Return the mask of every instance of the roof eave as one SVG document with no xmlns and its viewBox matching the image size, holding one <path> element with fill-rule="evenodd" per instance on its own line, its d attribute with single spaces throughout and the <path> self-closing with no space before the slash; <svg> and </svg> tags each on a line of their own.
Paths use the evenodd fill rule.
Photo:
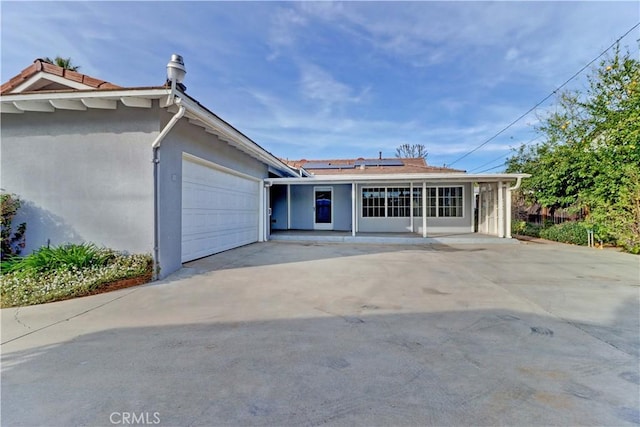
<svg viewBox="0 0 640 427">
<path fill-rule="evenodd" d="M 391 183 L 398 182 L 434 181 L 459 182 L 498 182 L 503 181 L 507 182 L 530 177 L 530 174 L 478 174 L 456 173 L 427 173 L 423 174 L 407 174 L 363 175 L 328 175 L 316 176 L 305 178 L 270 178 L 265 181 L 275 184 L 313 184 L 336 183 L 352 183 L 387 182 Z"/>
<path fill-rule="evenodd" d="M 164 96 L 168 96 L 171 92 L 169 88 L 151 87 L 150 88 L 106 89 L 71 90 L 67 91 L 45 91 L 21 93 L 11 93 L 0 96 L 0 102 L 7 103 L 18 101 L 38 101 L 61 100 L 74 100 L 86 98 L 95 98 L 116 99 L 122 97 L 141 97 L 158 99 Z"/>
<path fill-rule="evenodd" d="M 286 172 L 292 176 L 299 175 L 296 171 L 273 155 L 236 129 L 231 125 L 201 105 L 195 100 L 188 96 L 182 93 L 176 93 L 180 100 L 181 105 L 185 106 L 187 112 L 194 116 L 196 120 L 201 122 L 208 128 L 221 139 L 268 165 L 275 168 Z"/>
</svg>

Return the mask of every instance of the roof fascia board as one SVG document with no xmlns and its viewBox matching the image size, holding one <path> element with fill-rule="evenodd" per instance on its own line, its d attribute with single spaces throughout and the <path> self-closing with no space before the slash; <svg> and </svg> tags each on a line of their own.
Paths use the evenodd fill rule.
<svg viewBox="0 0 640 427">
<path fill-rule="evenodd" d="M 489 182 L 512 181 L 522 178 L 530 177 L 530 174 L 494 174 L 492 175 L 480 174 L 392 174 L 382 176 L 378 175 L 328 175 L 305 178 L 271 178 L 264 180 L 273 184 L 305 184 L 352 183 L 387 183 L 408 182 L 425 181 L 458 182 Z"/>
<path fill-rule="evenodd" d="M 245 136 L 240 133 L 230 125 L 208 111 L 186 96 L 182 97 L 177 95 L 180 99 L 181 105 L 184 105 L 188 112 L 195 116 L 195 118 L 210 127 L 224 139 L 229 139 L 242 146 L 243 150 L 257 158 L 266 164 L 273 167 L 287 172 L 293 176 L 298 175 L 294 170 L 271 154 L 267 152 Z"/>
<path fill-rule="evenodd" d="M 12 94 L 21 92 L 28 88 L 38 81 L 43 79 L 53 83 L 58 83 L 71 88 L 76 89 L 82 90 L 91 89 L 95 89 L 88 85 L 70 80 L 63 77 L 41 71 L 40 71 L 23 82 L 11 91 Z"/>
<path fill-rule="evenodd" d="M 94 89 L 85 91 L 46 92 L 40 93 L 36 92 L 28 93 L 12 93 L 0 96 L 0 102 L 24 101 L 29 100 L 39 101 L 58 100 L 79 100 L 83 98 L 92 98 L 117 99 L 124 97 L 132 97 L 156 99 L 170 95 L 170 89 L 126 89 L 122 90 L 100 89 Z"/>
</svg>

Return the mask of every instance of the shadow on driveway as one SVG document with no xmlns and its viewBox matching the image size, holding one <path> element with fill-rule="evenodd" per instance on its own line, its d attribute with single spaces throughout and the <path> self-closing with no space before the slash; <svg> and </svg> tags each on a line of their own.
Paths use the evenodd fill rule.
<svg viewBox="0 0 640 427">
<path fill-rule="evenodd" d="M 385 307 L 363 305 L 351 311 L 331 312 L 323 308 L 317 311 L 319 317 L 245 322 L 208 322 L 175 326 L 109 329 L 80 336 L 60 344 L 2 355 L 2 425 L 109 425 L 112 414 L 141 413 L 163 425 L 615 425 L 630 425 L 640 423 L 638 408 L 639 385 L 637 356 L 593 338 L 560 319 L 506 310 L 474 310 L 433 313 L 385 314 Z"/>
</svg>

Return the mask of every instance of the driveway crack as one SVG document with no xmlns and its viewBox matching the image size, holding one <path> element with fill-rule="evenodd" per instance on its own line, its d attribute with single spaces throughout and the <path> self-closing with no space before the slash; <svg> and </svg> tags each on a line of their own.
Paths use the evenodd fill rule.
<svg viewBox="0 0 640 427">
<path fill-rule="evenodd" d="M 125 294 L 101 304 L 71 316 L 52 323 L 30 331 L 23 334 L 0 343 L 0 345 L 4 345 L 17 340 L 24 337 L 43 330 L 64 322 L 68 321 L 81 316 L 105 306 L 138 291 L 138 288 Z M 29 329 L 31 328 L 17 318 L 19 309 L 14 316 L 14 319 L 20 324 L 24 326 Z"/>
<path fill-rule="evenodd" d="M 14 315 L 14 320 L 19 324 L 28 329 L 31 329 L 31 327 L 25 323 L 20 320 L 18 316 L 20 311 L 21 307 L 18 307 Z"/>
</svg>

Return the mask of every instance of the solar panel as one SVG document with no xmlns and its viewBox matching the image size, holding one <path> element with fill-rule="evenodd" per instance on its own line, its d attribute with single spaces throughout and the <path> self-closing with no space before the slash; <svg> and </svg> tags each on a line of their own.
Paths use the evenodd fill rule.
<svg viewBox="0 0 640 427">
<path fill-rule="evenodd" d="M 353 169 L 355 165 L 343 164 L 333 164 L 326 162 L 308 162 L 303 165 L 303 168 L 308 169 Z"/>
<path fill-rule="evenodd" d="M 398 159 L 369 159 L 365 160 L 359 160 L 354 163 L 357 166 L 365 165 L 363 166 L 404 166 L 403 160 Z"/>
</svg>

